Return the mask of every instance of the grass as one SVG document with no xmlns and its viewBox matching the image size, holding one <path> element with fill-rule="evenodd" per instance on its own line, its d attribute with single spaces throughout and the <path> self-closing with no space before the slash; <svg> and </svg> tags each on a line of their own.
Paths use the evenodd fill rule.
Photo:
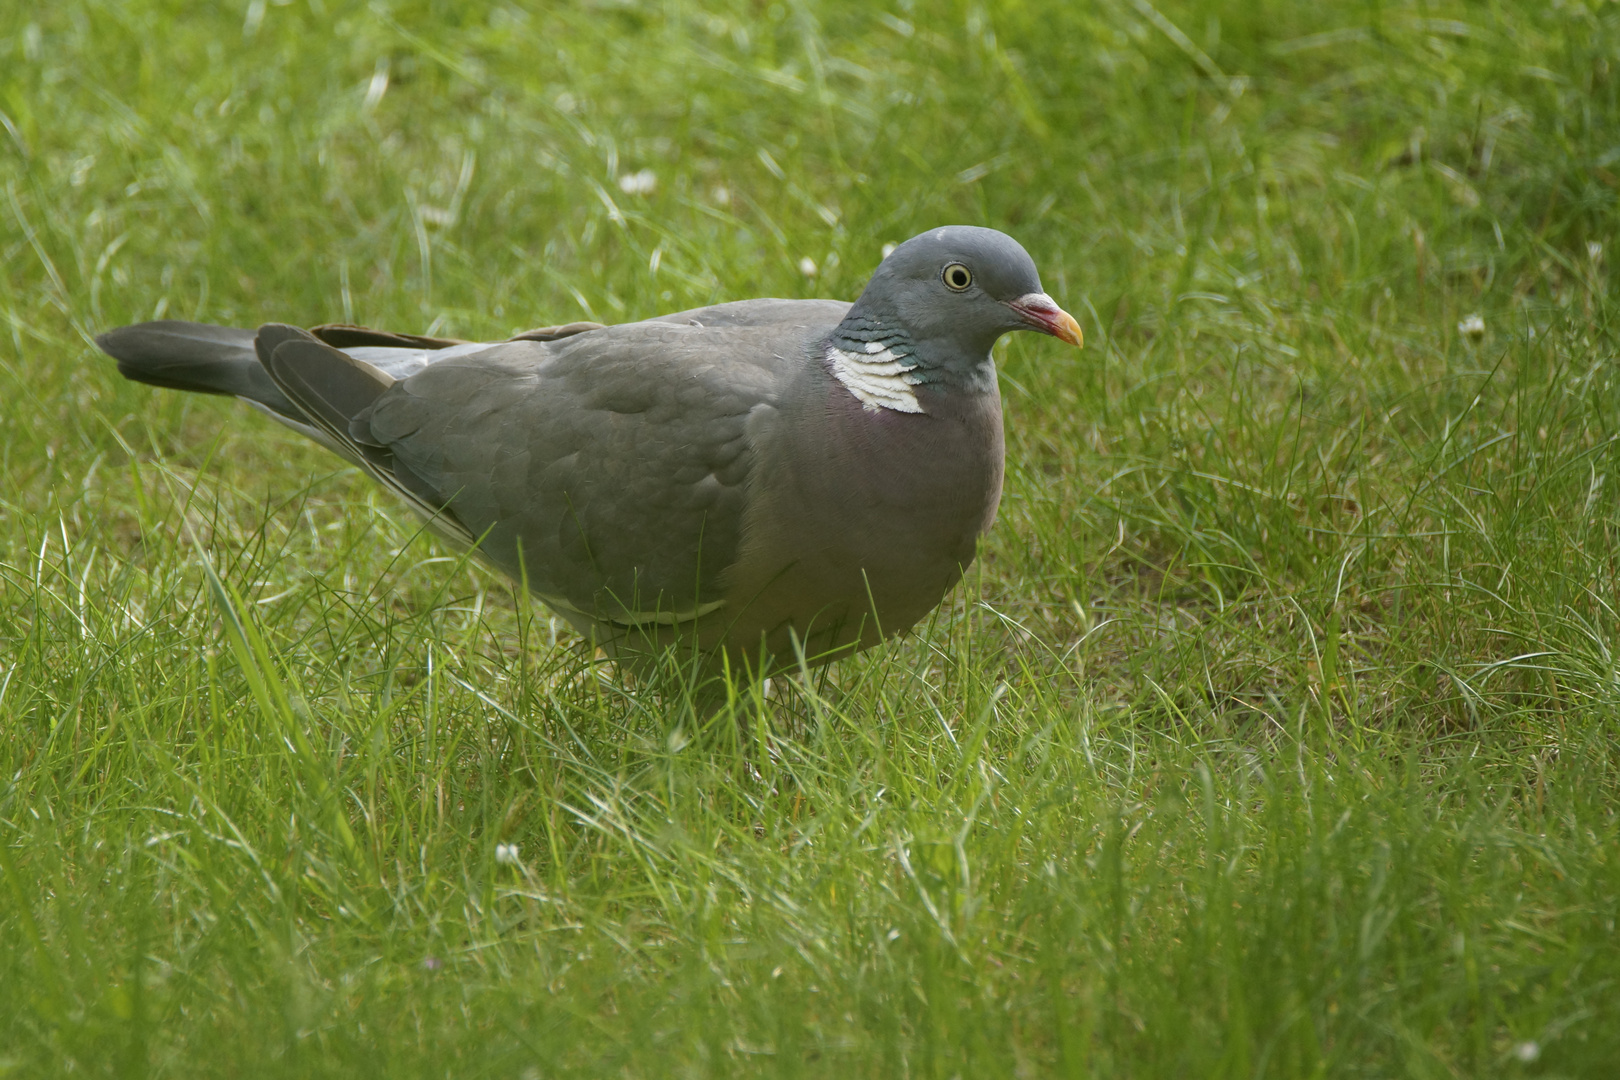
<svg viewBox="0 0 1620 1080">
<path fill-rule="evenodd" d="M 1607 1077 L 1620 1057 L 1620 726 L 1615 230 L 1620 179 L 1620 12 L 1606 3 L 942 2 L 484 4 L 65 0 L 0 9 L 0 1075 Z M 1091 342 L 1082 354 L 1022 334 L 1000 353 L 1008 422 L 1009 488 L 979 567 L 926 628 L 796 689 L 746 730 L 621 683 L 501 580 L 448 556 L 363 478 L 237 405 L 125 384 L 88 341 L 99 329 L 161 315 L 242 324 L 336 320 L 475 337 L 579 318 L 623 320 L 746 295 L 854 296 L 886 243 L 955 220 L 1017 234 Z"/>
</svg>

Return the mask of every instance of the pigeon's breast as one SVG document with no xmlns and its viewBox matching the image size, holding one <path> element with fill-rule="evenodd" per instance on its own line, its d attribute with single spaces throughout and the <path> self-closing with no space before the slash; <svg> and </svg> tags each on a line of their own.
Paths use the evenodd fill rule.
<svg viewBox="0 0 1620 1080">
<path fill-rule="evenodd" d="M 997 393 L 940 392 L 918 387 L 923 413 L 871 409 L 829 377 L 825 392 L 809 396 L 810 404 L 777 417 L 757 475 L 751 480 L 741 556 L 731 575 L 728 608 L 736 619 L 730 642 L 745 649 L 756 648 L 762 632 L 775 653 L 792 647 L 787 630 L 826 649 L 859 641 L 861 648 L 910 627 L 935 606 L 975 557 L 977 539 L 993 522 L 1002 485 L 1003 451 L 1000 403 Z"/>
</svg>

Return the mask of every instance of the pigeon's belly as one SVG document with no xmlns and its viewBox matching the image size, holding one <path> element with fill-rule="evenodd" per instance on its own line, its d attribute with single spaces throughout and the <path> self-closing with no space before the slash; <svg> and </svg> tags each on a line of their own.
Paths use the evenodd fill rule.
<svg viewBox="0 0 1620 1080">
<path fill-rule="evenodd" d="M 837 390 L 827 396 L 825 416 L 784 418 L 776 460 L 760 471 L 745 520 L 745 543 L 728 593 L 726 647 L 733 652 L 756 653 L 761 644 L 778 657 L 792 657 L 795 637 L 805 644 L 807 656 L 829 658 L 850 646 L 863 648 L 909 628 L 934 608 L 974 558 L 977 540 L 994 520 L 1002 483 L 1003 453 L 999 396 L 991 394 L 920 394 L 928 412 L 917 414 L 864 409 L 852 395 Z"/>
</svg>

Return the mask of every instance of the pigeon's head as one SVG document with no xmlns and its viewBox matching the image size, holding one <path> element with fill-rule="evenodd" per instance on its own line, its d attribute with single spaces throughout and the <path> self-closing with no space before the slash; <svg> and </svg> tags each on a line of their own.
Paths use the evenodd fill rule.
<svg viewBox="0 0 1620 1080">
<path fill-rule="evenodd" d="M 852 320 L 878 324 L 908 336 L 923 367 L 967 370 L 984 364 L 995 341 L 1006 332 L 1023 329 L 1038 330 L 1080 347 L 1083 339 L 1079 324 L 1044 292 L 1033 260 L 1016 240 L 996 230 L 970 226 L 949 226 L 930 230 L 899 245 L 885 258 L 850 313 Z"/>
</svg>

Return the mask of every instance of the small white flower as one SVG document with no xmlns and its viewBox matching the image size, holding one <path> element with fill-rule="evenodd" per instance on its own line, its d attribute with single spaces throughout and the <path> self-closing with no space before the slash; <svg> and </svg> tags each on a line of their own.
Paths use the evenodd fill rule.
<svg viewBox="0 0 1620 1080">
<path fill-rule="evenodd" d="M 1601 261 L 1603 253 L 1603 243 L 1596 241 L 1588 241 L 1586 245 L 1587 253 L 1590 261 L 1595 264 Z"/>
<path fill-rule="evenodd" d="M 731 200 L 731 194 L 728 188 L 724 186 L 716 186 L 711 193 L 711 197 L 714 203 L 719 206 L 728 206 Z"/>
<path fill-rule="evenodd" d="M 1519 1061 L 1525 1063 L 1531 1063 L 1539 1059 L 1541 1049 L 1539 1044 L 1531 1039 L 1515 1044 L 1512 1051 L 1514 1057 Z"/>
<path fill-rule="evenodd" d="M 1458 331 L 1463 337 L 1476 342 L 1482 339 L 1485 334 L 1485 322 L 1480 314 L 1471 314 L 1457 324 Z"/>
<path fill-rule="evenodd" d="M 495 859 L 498 864 L 516 866 L 521 865 L 519 846 L 515 844 L 497 844 L 495 850 Z"/>
<path fill-rule="evenodd" d="M 886 259 L 895 249 L 897 245 L 891 242 L 882 245 L 881 252 L 882 258 Z"/>
<path fill-rule="evenodd" d="M 636 172 L 623 175 L 619 177 L 617 182 L 620 189 L 627 194 L 638 195 L 646 195 L 655 190 L 658 182 L 656 173 L 649 169 L 643 169 Z"/>
<path fill-rule="evenodd" d="M 390 78 L 388 61 L 379 60 L 369 81 L 367 87 L 361 107 L 363 112 L 369 112 L 376 108 L 388 89 Z"/>
<path fill-rule="evenodd" d="M 798 264 L 798 268 L 803 275 L 807 277 L 814 277 L 817 273 L 818 268 L 814 260 L 807 256 L 800 259 Z"/>
</svg>

